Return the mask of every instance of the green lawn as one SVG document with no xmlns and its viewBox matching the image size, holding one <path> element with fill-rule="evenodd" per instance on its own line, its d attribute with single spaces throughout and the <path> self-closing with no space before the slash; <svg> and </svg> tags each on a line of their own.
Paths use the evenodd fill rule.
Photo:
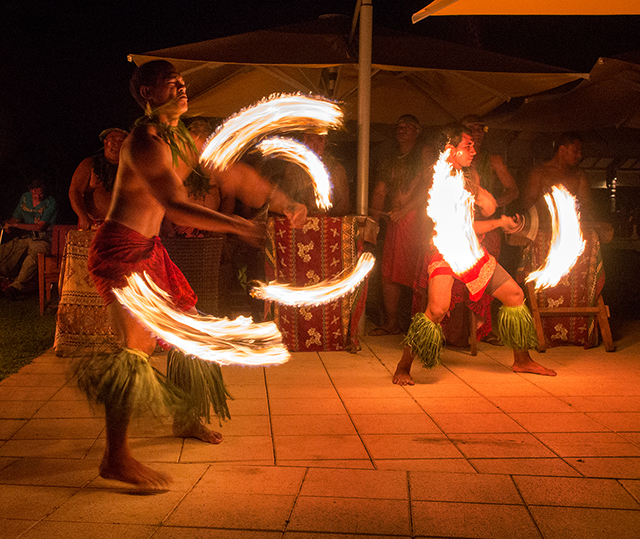
<svg viewBox="0 0 640 539">
<path fill-rule="evenodd" d="M 40 317 L 38 295 L 16 301 L 0 298 L 0 381 L 14 373 L 53 346 L 55 330 L 55 312 L 47 310 L 44 316 Z"/>
</svg>

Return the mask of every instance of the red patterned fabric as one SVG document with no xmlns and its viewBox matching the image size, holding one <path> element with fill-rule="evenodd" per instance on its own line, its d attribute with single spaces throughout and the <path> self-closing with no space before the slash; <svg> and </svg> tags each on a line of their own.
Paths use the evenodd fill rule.
<svg viewBox="0 0 640 539">
<path fill-rule="evenodd" d="M 98 292 L 106 305 L 116 300 L 112 288 L 120 288 L 126 285 L 126 277 L 133 273 L 146 271 L 157 285 L 168 293 L 172 299 L 176 308 L 180 310 L 189 310 L 197 303 L 197 297 L 176 265 L 172 262 L 158 237 L 149 238 L 115 221 L 105 221 L 98 230 L 90 246 L 88 266 Z"/>
<path fill-rule="evenodd" d="M 363 249 L 362 241 L 358 237 L 358 224 L 355 216 L 336 217 L 314 216 L 308 218 L 302 229 L 291 229 L 288 219 L 281 217 L 270 218 L 268 226 L 268 239 L 266 251 L 266 276 L 268 280 L 276 280 L 298 286 L 303 286 L 320 282 L 354 266 Z M 283 336 L 283 340 L 289 351 L 358 350 L 358 323 L 365 307 L 367 287 L 366 281 L 352 293 L 326 305 L 311 307 L 291 307 L 273 304 L 274 319 Z"/>
<path fill-rule="evenodd" d="M 412 210 L 398 222 L 389 221 L 383 250 L 382 269 L 382 275 L 392 282 L 407 286 L 412 286 L 415 274 L 415 269 L 423 250 L 425 224 L 424 211 Z"/>
<path fill-rule="evenodd" d="M 595 306 L 604 286 L 605 276 L 597 232 L 592 229 L 587 229 L 582 231 L 586 242 L 586 248 L 570 272 L 562 278 L 556 286 L 537 293 L 538 305 L 543 308 L 564 307 Z M 542 321 L 547 347 L 563 345 L 578 345 L 587 348 L 599 345 L 599 333 L 597 329 L 597 320 L 595 316 L 590 317 L 570 316 L 549 317 L 545 316 Z M 518 272 L 518 281 L 523 282 L 528 274 L 542 266 L 549 252 L 551 231 L 539 231 L 534 242 L 525 248 L 522 261 Z"/>
</svg>

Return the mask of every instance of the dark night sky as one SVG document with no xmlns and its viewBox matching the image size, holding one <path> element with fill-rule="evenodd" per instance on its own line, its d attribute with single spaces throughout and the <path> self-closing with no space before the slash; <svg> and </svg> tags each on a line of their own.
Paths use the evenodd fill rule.
<svg viewBox="0 0 640 539">
<path fill-rule="evenodd" d="M 0 115 L 0 174 L 4 192 L 0 218 L 13 208 L 29 177 L 42 172 L 56 185 L 59 199 L 65 199 L 71 174 L 80 161 L 100 148 L 97 134 L 106 127 L 128 127 L 140 113 L 128 92 L 127 85 L 133 66 L 127 62 L 127 55 L 240 33 L 312 20 L 323 14 L 336 13 L 352 16 L 356 0 L 275 0 L 258 2 L 254 0 L 220 0 L 173 2 L 142 0 L 95 2 L 61 2 L 49 0 L 4 0 L 0 13 L 2 80 Z M 580 71 L 589 71 L 599 56 L 609 56 L 640 49 L 639 17 L 432 17 L 412 26 L 410 15 L 427 4 L 429 0 L 373 0 L 374 24 L 465 44 Z"/>
</svg>

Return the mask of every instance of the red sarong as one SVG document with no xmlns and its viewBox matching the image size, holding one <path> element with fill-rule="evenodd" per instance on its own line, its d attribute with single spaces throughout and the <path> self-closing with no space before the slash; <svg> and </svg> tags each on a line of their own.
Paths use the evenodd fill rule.
<svg viewBox="0 0 640 539">
<path fill-rule="evenodd" d="M 474 266 L 463 274 L 457 274 L 444 259 L 444 257 L 434 248 L 425 255 L 428 261 L 426 269 L 429 279 L 439 275 L 449 275 L 463 282 L 469 291 L 469 296 L 472 301 L 477 301 L 483 294 L 495 270 L 497 264 L 496 259 L 483 248 L 484 254 Z"/>
<path fill-rule="evenodd" d="M 174 303 L 176 309 L 184 311 L 191 309 L 197 303 L 197 298 L 181 271 L 171 260 L 158 236 L 149 238 L 115 221 L 105 221 L 97 231 L 89 250 L 88 268 L 97 290 L 106 305 L 116 300 L 112 289 L 126 286 L 126 277 L 135 272 L 147 272 L 155 284 L 167 292 Z"/>
</svg>

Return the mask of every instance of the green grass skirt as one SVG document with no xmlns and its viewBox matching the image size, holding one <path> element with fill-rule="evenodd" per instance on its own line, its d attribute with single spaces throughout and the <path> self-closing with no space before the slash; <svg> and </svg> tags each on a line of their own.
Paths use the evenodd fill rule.
<svg viewBox="0 0 640 539">
<path fill-rule="evenodd" d="M 132 416 L 151 415 L 162 417 L 172 415 L 184 418 L 202 419 L 210 423 L 212 407 L 220 422 L 230 418 L 227 402 L 228 395 L 219 365 L 190 356 L 173 349 L 168 354 L 167 377 L 150 364 L 148 355 L 137 350 L 123 349 L 117 352 L 95 353 L 74 358 L 71 365 L 73 375 L 77 377 L 78 386 L 91 403 L 128 410 Z"/>
<path fill-rule="evenodd" d="M 430 369 L 434 369 L 439 363 L 445 340 L 441 325 L 433 322 L 423 313 L 419 313 L 414 316 L 404 341 L 404 344 L 410 347 L 414 355 L 420 358 L 424 367 Z"/>
<path fill-rule="evenodd" d="M 503 344 L 510 348 L 518 350 L 528 350 L 538 348 L 538 341 L 531 313 L 527 306 L 523 305 L 514 307 L 501 306 L 499 310 L 498 323 L 499 336 Z"/>
</svg>

